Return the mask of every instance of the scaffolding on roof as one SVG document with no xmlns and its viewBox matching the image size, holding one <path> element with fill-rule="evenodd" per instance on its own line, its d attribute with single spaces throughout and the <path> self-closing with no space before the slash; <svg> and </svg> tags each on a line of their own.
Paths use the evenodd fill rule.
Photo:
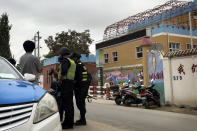
<svg viewBox="0 0 197 131">
<path fill-rule="evenodd" d="M 130 26 L 135 24 L 140 21 L 142 21 L 146 19 L 150 19 L 157 15 L 165 13 L 167 14 L 170 10 L 172 14 L 173 13 L 172 10 L 179 7 L 184 7 L 186 5 L 190 5 L 188 4 L 192 2 L 190 1 L 185 1 L 171 0 L 162 5 L 159 5 L 152 9 L 149 9 L 145 11 L 132 16 L 127 17 L 129 18 L 124 19 L 106 27 L 105 31 L 104 32 L 103 40 L 107 40 L 112 39 L 116 37 L 118 37 L 126 34 L 129 33 L 129 28 Z M 155 24 L 153 23 L 148 23 L 151 24 Z"/>
</svg>

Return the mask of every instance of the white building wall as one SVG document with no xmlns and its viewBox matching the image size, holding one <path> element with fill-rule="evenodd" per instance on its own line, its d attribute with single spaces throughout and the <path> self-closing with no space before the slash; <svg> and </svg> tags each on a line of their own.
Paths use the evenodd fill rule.
<svg viewBox="0 0 197 131">
<path fill-rule="evenodd" d="M 174 101 L 172 99 L 172 91 L 173 93 L 171 86 L 171 82 L 172 82 L 170 78 L 171 78 L 170 71 L 170 60 L 168 58 L 164 58 L 163 61 L 163 66 L 164 80 L 164 85 L 165 99 L 165 103 L 173 103 L 170 101 Z M 168 78 L 170 79 L 167 79 Z"/>
<path fill-rule="evenodd" d="M 171 58 L 164 58 L 163 60 L 164 66 L 163 64 L 164 70 L 164 81 L 165 97 L 165 101 L 173 104 L 180 105 L 184 105 L 197 106 L 197 66 L 196 68 L 196 72 L 192 73 L 192 66 L 193 64 L 197 65 L 197 56 L 189 56 L 185 57 L 174 57 L 170 59 Z M 185 74 L 184 75 L 182 71 L 181 75 L 178 70 L 178 69 L 182 63 Z"/>
</svg>

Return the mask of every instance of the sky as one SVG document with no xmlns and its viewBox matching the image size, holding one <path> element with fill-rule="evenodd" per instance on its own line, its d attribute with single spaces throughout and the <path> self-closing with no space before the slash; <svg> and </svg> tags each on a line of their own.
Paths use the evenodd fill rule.
<svg viewBox="0 0 197 131">
<path fill-rule="evenodd" d="M 41 36 L 40 44 L 42 48 L 40 49 L 41 56 L 48 53 L 49 50 L 44 42 L 50 35 L 55 36 L 56 33 L 60 33 L 63 31 L 68 31 L 68 29 L 75 30 L 78 32 L 81 32 L 87 29 L 90 29 L 91 38 L 95 41 L 90 47 L 91 54 L 95 54 L 95 45 L 96 41 L 102 40 L 104 31 L 107 26 L 126 18 L 146 10 L 151 9 L 157 6 L 165 3 L 170 0 L 0 0 L 0 14 L 7 12 L 9 17 L 9 21 L 12 26 L 10 33 L 10 41 L 11 49 L 12 53 L 17 61 L 25 53 L 22 45 L 25 40 L 32 40 L 37 31 L 39 31 Z M 186 1 L 193 1 L 191 0 L 183 0 Z"/>
</svg>

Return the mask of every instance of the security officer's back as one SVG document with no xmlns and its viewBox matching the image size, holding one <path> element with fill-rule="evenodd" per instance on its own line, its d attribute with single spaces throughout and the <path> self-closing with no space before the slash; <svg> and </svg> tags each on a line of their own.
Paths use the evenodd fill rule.
<svg viewBox="0 0 197 131">
<path fill-rule="evenodd" d="M 85 99 L 88 93 L 89 83 L 87 79 L 87 69 L 84 64 L 80 62 L 80 59 L 81 55 L 77 53 L 73 53 L 71 56 L 72 59 L 76 62 L 76 66 L 75 81 L 76 83 L 75 84 L 74 93 L 75 91 L 76 104 L 78 108 L 80 111 L 80 119 L 76 121 L 75 125 L 86 125 L 86 120 L 85 116 L 86 112 L 85 103 Z"/>
<path fill-rule="evenodd" d="M 63 102 L 63 109 L 65 112 L 65 119 L 63 123 L 62 124 L 62 128 L 64 129 L 68 129 L 73 128 L 74 118 L 74 113 L 73 98 L 74 80 L 75 77 L 76 65 L 74 61 L 72 59 L 68 58 L 69 54 L 70 54 L 68 49 L 66 48 L 61 48 L 59 54 L 60 52 L 61 57 L 62 57 L 60 61 L 60 70 L 58 74 L 58 83 L 61 87 L 62 96 Z"/>
</svg>

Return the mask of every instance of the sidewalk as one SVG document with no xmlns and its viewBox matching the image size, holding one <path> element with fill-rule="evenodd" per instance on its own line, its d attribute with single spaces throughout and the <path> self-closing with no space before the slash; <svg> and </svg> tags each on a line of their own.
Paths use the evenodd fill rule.
<svg viewBox="0 0 197 131">
<path fill-rule="evenodd" d="M 114 100 L 108 100 L 99 98 L 95 100 L 94 98 L 92 101 L 94 103 L 105 104 L 116 105 Z"/>
<path fill-rule="evenodd" d="M 159 108 L 156 107 L 148 110 L 157 110 L 171 112 L 180 113 L 184 114 L 197 115 L 197 110 L 192 109 L 188 108 L 182 108 L 175 106 L 163 106 Z M 94 100 L 91 102 L 102 104 L 107 104 L 117 106 L 119 106 L 115 104 L 114 100 L 96 99 L 98 100 Z M 139 107 L 133 106 L 130 107 L 132 108 L 145 108 L 141 105 L 137 106 Z"/>
<path fill-rule="evenodd" d="M 62 131 L 126 131 L 128 130 L 125 130 L 113 127 L 109 125 L 103 123 L 99 123 L 94 121 L 91 121 L 87 120 L 87 125 L 85 126 L 74 126 L 74 127 L 73 129 L 65 130 Z M 130 131 L 132 131 L 131 129 Z"/>
</svg>

